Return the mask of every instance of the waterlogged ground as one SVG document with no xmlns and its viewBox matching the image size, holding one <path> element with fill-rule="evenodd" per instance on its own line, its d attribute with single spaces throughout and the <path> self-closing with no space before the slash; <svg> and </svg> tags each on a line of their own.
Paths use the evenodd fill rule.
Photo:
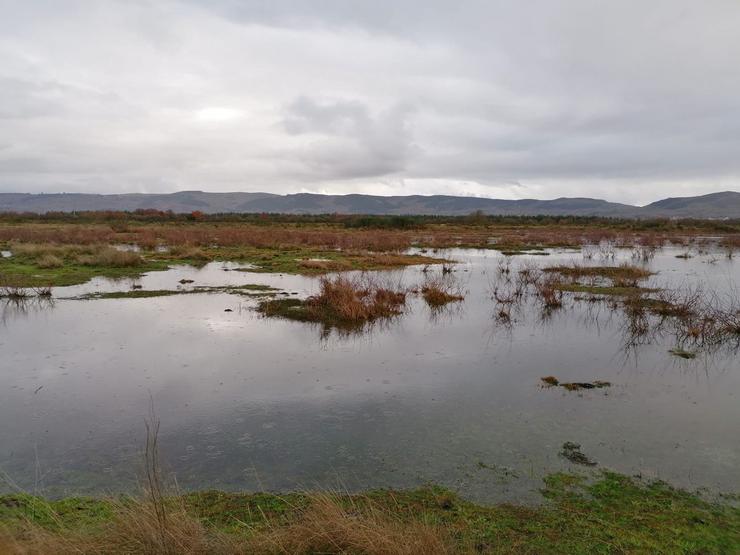
<svg viewBox="0 0 740 555">
<path fill-rule="evenodd" d="M 163 464 L 183 489 L 284 490 L 335 486 L 352 490 L 380 487 L 410 487 L 429 482 L 450 486 L 469 498 L 485 501 L 536 499 L 542 476 L 557 470 L 582 469 L 559 455 L 565 442 L 574 442 L 601 468 L 665 479 L 678 486 L 732 492 L 740 486 L 740 357 L 731 345 L 700 351 L 693 360 L 670 355 L 677 341 L 669 332 L 629 341 L 623 313 L 604 302 L 579 301 L 566 294 L 563 307 L 548 314 L 532 299 L 513 311 L 510 325 L 497 319 L 492 290 L 503 278 L 499 269 L 504 258 L 495 251 L 457 250 L 436 253 L 457 260 L 453 275 L 466 300 L 434 312 L 417 296 L 410 296 L 405 315 L 356 335 L 328 334 L 318 325 L 260 317 L 254 310 L 257 298 L 219 292 L 132 299 L 72 300 L 86 293 L 130 290 L 134 284 L 148 290 L 265 284 L 302 298 L 318 290 L 317 278 L 234 271 L 235 264 L 212 263 L 200 269 L 185 267 L 149 274 L 132 282 L 97 279 L 87 285 L 54 289 L 54 300 L 5 304 L 0 331 L 0 464 L 7 491 L 16 487 L 49 495 L 108 492 L 134 487 L 140 474 L 144 427 L 151 400 L 161 421 L 160 441 Z M 677 259 L 682 250 L 665 248 L 647 266 L 656 273 L 646 285 L 695 288 L 726 298 L 737 293 L 740 263 L 711 252 Z M 585 259 L 580 251 L 550 251 L 550 255 L 511 256 L 511 272 L 526 264 L 555 265 L 563 263 L 614 264 L 630 259 L 630 251 L 617 251 L 615 260 Z M 419 266 L 380 274 L 389 283 L 415 287 L 428 277 Z M 611 387 L 570 392 L 561 387 L 545 388 L 540 378 L 550 374 L 565 382 L 609 381 Z"/>
</svg>

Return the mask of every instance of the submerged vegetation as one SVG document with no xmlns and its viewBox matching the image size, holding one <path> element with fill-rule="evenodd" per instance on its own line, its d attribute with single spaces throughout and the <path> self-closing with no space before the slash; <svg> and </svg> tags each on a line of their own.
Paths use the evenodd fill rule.
<svg viewBox="0 0 740 555">
<path fill-rule="evenodd" d="M 32 554 L 166 553 L 195 554 L 363 553 L 367 555 L 481 553 L 553 553 L 572 554 L 615 553 L 728 554 L 740 551 L 740 509 L 725 504 L 711 503 L 661 482 L 643 483 L 612 472 L 602 472 L 589 479 L 579 475 L 558 473 L 547 476 L 542 491 L 546 503 L 537 506 L 501 505 L 485 506 L 466 501 L 450 491 L 435 487 L 406 491 L 383 490 L 354 495 L 334 493 L 236 494 L 213 491 L 167 497 L 159 494 L 111 499 L 70 498 L 53 501 L 22 494 L 0 496 L 0 552 L 11 555 Z M 576 464 L 592 464 L 577 444 L 567 443 L 562 448 Z"/>
<path fill-rule="evenodd" d="M 599 380 L 597 380 L 590 382 L 562 382 L 553 376 L 546 376 L 541 378 L 541 380 L 546 387 L 554 387 L 559 386 L 564 388 L 569 391 L 577 391 L 585 389 L 599 389 L 612 386 L 611 382 Z"/>
</svg>

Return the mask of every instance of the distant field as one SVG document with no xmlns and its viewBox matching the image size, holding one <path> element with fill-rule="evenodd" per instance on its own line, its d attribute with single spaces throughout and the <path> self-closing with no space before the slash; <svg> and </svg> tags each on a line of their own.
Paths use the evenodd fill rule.
<svg viewBox="0 0 740 555">
<path fill-rule="evenodd" d="M 25 286 L 67 285 L 84 282 L 94 276 L 124 277 L 165 268 L 174 263 L 203 264 L 217 259 L 251 263 L 258 271 L 317 274 L 335 271 L 380 269 L 442 262 L 432 254 L 434 249 L 456 247 L 495 249 L 507 254 L 554 247 L 579 248 L 583 245 L 598 245 L 657 247 L 667 243 L 680 244 L 714 242 L 731 252 L 740 245 L 740 221 L 682 220 L 636 220 L 581 217 L 496 217 L 474 214 L 465 217 L 323 215 L 319 216 L 174 213 L 147 210 L 134 212 L 101 212 L 30 214 L 0 213 L 0 243 L 7 256 L 0 261 L 0 278 L 4 285 Z M 414 254 L 405 252 L 413 246 L 420 250 Z M 134 252 L 119 252 L 123 247 Z"/>
</svg>

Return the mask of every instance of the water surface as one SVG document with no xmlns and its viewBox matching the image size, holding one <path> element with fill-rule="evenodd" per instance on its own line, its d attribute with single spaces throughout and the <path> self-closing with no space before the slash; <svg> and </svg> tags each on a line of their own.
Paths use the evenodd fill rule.
<svg viewBox="0 0 740 555">
<path fill-rule="evenodd" d="M 132 282 L 97 279 L 82 286 L 55 289 L 54 305 L 5 306 L 0 334 L 0 469 L 7 477 L 4 489 L 15 487 L 54 495 L 116 491 L 134 488 L 140 471 L 145 419 L 152 399 L 161 423 L 162 458 L 182 489 L 277 490 L 340 486 L 351 490 L 379 487 L 410 487 L 430 482 L 451 486 L 470 498 L 487 501 L 533 499 L 545 473 L 578 468 L 557 455 L 564 441 L 575 441 L 601 468 L 665 479 L 679 486 L 733 492 L 740 484 L 740 362 L 732 348 L 703 352 L 694 360 L 682 360 L 667 353 L 676 340 L 668 334 L 654 337 L 646 344 L 625 348 L 624 318 L 605 303 L 577 302 L 568 296 L 564 308 L 545 315 L 532 301 L 516 311 L 511 326 L 497 321 L 491 291 L 499 279 L 503 257 L 494 251 L 454 250 L 439 252 L 458 261 L 453 275 L 466 295 L 465 301 L 440 312 L 431 311 L 418 297 L 412 297 L 406 315 L 357 335 L 324 334 L 320 326 L 261 317 L 254 312 L 255 299 L 215 293 L 138 299 L 80 300 L 64 299 L 88 292 L 130 289 Z M 710 253 L 678 260 L 678 250 L 664 248 L 650 263 L 653 286 L 702 287 L 719 295 L 733 295 L 740 276 L 740 263 Z M 316 278 L 237 272 L 234 264 L 212 263 L 201 269 L 182 267 L 146 275 L 134 282 L 146 289 L 176 289 L 183 278 L 211 286 L 264 283 L 304 297 L 318 289 Z M 550 374 L 564 381 L 610 380 L 611 388 L 578 392 L 543 388 L 539 378 Z M 514 256 L 511 271 L 527 263 L 549 265 L 583 259 L 581 252 L 551 251 L 550 256 Z M 421 267 L 381 274 L 388 280 L 414 286 L 426 279 Z M 618 251 L 614 264 L 629 257 L 628 251 Z M 602 264 L 598 257 L 585 263 Z"/>
</svg>

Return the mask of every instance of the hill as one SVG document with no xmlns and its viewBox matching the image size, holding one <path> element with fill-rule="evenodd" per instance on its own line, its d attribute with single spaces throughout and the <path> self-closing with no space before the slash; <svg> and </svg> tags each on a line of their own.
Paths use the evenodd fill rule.
<svg viewBox="0 0 740 555">
<path fill-rule="evenodd" d="M 116 194 L 112 195 L 55 193 L 50 194 L 0 193 L 0 212 L 55 212 L 153 209 L 183 213 L 198 211 L 206 213 L 221 213 L 225 212 L 254 213 L 318 214 L 323 213 L 368 214 L 462 215 L 477 211 L 493 215 L 562 215 L 649 218 L 655 217 L 724 219 L 740 217 L 740 192 L 728 191 L 692 197 L 667 198 L 641 207 L 589 198 L 574 198 L 506 200 L 475 197 L 462 197 L 441 195 L 378 196 L 356 194 L 344 195 L 326 195 L 305 193 L 284 195 L 240 192 L 230 193 L 217 193 L 194 191 L 183 191 L 169 194 Z"/>
</svg>

